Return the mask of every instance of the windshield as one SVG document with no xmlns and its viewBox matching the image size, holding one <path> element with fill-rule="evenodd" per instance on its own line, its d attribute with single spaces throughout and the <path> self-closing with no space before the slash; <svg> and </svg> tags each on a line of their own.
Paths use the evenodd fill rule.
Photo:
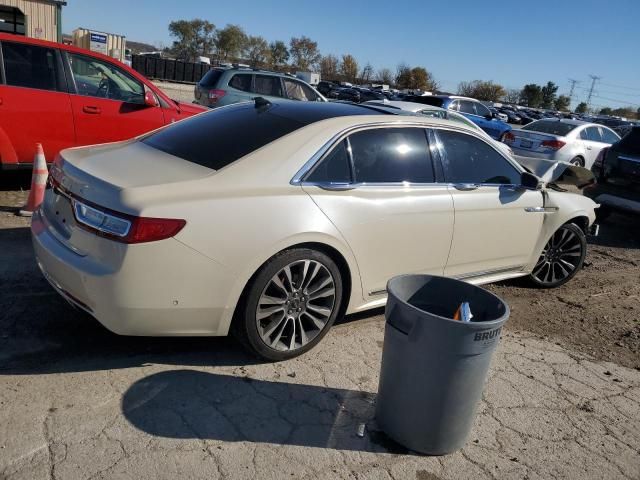
<svg viewBox="0 0 640 480">
<path fill-rule="evenodd" d="M 575 124 L 565 123 L 558 120 L 541 120 L 529 124 L 521 128 L 525 130 L 561 136 L 566 136 L 570 132 L 579 126 Z"/>
</svg>

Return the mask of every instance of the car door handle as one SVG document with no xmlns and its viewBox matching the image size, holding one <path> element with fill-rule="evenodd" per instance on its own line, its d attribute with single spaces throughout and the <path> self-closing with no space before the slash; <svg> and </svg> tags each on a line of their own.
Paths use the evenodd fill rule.
<svg viewBox="0 0 640 480">
<path fill-rule="evenodd" d="M 478 189 L 478 185 L 477 184 L 469 183 L 458 183 L 460 184 L 455 184 L 453 185 L 455 189 L 462 191 L 469 191 Z"/>
<path fill-rule="evenodd" d="M 85 105 L 82 109 L 84 113 L 91 114 L 99 114 L 101 113 L 101 109 L 99 107 L 95 106 Z"/>
</svg>

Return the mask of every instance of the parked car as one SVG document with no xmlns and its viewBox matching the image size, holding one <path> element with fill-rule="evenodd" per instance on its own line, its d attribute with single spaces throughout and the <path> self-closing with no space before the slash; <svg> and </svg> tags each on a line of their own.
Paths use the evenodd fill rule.
<svg viewBox="0 0 640 480">
<path fill-rule="evenodd" d="M 36 149 L 36 143 L 41 143 L 47 160 L 51 163 L 60 150 L 74 146 L 117 141 L 133 137 L 203 111 L 201 107 L 172 100 L 151 82 L 124 64 L 112 58 L 76 47 L 9 34 L 0 33 L 1 66 L 0 73 L 0 169 L 31 168 Z"/>
<path fill-rule="evenodd" d="M 275 100 L 280 99 L 302 101 L 326 101 L 326 98 L 310 85 L 292 75 L 276 72 L 235 67 L 227 68 L 218 67 L 208 71 L 196 85 L 194 89 L 195 103 L 208 107 L 213 108 L 240 102 L 250 101 L 259 96 L 269 100 Z"/>
<path fill-rule="evenodd" d="M 516 156 L 533 157 L 570 163 L 590 169 L 600 151 L 613 143 L 617 142 L 620 138 L 615 132 L 608 128 L 600 125 L 575 120 L 557 119 L 543 119 L 531 123 L 518 130 L 509 131 L 503 141 L 511 147 Z"/>
<path fill-rule="evenodd" d="M 591 188 L 585 192 L 602 206 L 597 210 L 599 219 L 605 219 L 613 210 L 640 214 L 640 126 L 634 126 L 622 139 L 610 147 L 603 149 L 594 163 L 592 170 L 598 182 Z"/>
<path fill-rule="evenodd" d="M 375 100 L 365 102 L 364 105 L 368 105 L 395 110 L 400 110 L 409 113 L 422 115 L 430 117 L 446 119 L 461 123 L 467 127 L 474 129 L 477 133 L 483 136 L 492 143 L 505 154 L 513 158 L 513 153 L 510 147 L 504 143 L 493 139 L 483 130 L 476 124 L 459 113 L 430 105 L 426 105 L 413 102 L 401 101 L 393 101 L 385 100 L 381 101 Z"/>
<path fill-rule="evenodd" d="M 421 272 L 461 278 L 477 284 L 524 276 L 539 287 L 555 287 L 568 281 L 581 269 L 586 253 L 585 233 L 595 220 L 594 203 L 584 196 L 550 190 L 475 131 L 457 122 L 423 116 L 399 115 L 375 107 L 335 102 L 269 102 L 258 100 L 220 108 L 127 142 L 65 150 L 51 169 L 51 185 L 40 208 L 34 214 L 31 228 L 37 261 L 45 277 L 64 298 L 90 314 L 115 333 L 127 335 L 226 335 L 231 329 L 250 350 L 273 361 L 294 357 L 317 345 L 338 316 L 385 305 L 386 282 L 396 274 Z"/>
<path fill-rule="evenodd" d="M 480 102 L 474 99 L 456 96 L 431 95 L 411 96 L 403 100 L 436 106 L 461 113 L 475 123 L 493 138 L 501 140 L 505 133 L 511 130 L 511 126 L 495 118 L 488 108 Z"/>
</svg>

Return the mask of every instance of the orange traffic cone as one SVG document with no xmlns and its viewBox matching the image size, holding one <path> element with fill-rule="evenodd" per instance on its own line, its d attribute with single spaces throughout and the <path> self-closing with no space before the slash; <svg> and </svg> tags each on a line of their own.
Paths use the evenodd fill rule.
<svg viewBox="0 0 640 480">
<path fill-rule="evenodd" d="M 43 201 L 48 175 L 47 165 L 42 146 L 39 142 L 36 145 L 36 154 L 34 158 L 32 177 L 31 187 L 26 205 L 19 212 L 19 216 L 31 216 Z"/>
</svg>

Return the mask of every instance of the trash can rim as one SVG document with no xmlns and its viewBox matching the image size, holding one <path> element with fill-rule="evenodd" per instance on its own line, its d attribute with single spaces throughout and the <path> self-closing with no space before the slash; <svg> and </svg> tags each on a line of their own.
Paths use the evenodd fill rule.
<svg viewBox="0 0 640 480">
<path fill-rule="evenodd" d="M 477 328 L 482 327 L 486 327 L 489 325 L 502 322 L 505 317 L 509 319 L 510 313 L 510 309 L 509 305 L 493 293 L 476 285 L 460 280 L 454 278 L 437 275 L 425 274 L 404 274 L 395 276 L 389 280 L 388 280 L 386 289 L 388 295 L 392 295 L 392 290 L 391 286 L 392 282 L 399 281 L 404 278 L 411 277 L 422 277 L 437 278 L 466 283 L 466 284 L 479 289 L 486 293 L 504 305 L 506 311 L 498 318 L 480 322 L 464 322 L 430 312 L 428 312 L 431 316 L 468 327 L 473 327 Z M 425 311 L 400 298 L 397 294 L 393 293 L 393 296 L 405 305 L 413 310 L 420 313 L 424 313 Z"/>
</svg>

